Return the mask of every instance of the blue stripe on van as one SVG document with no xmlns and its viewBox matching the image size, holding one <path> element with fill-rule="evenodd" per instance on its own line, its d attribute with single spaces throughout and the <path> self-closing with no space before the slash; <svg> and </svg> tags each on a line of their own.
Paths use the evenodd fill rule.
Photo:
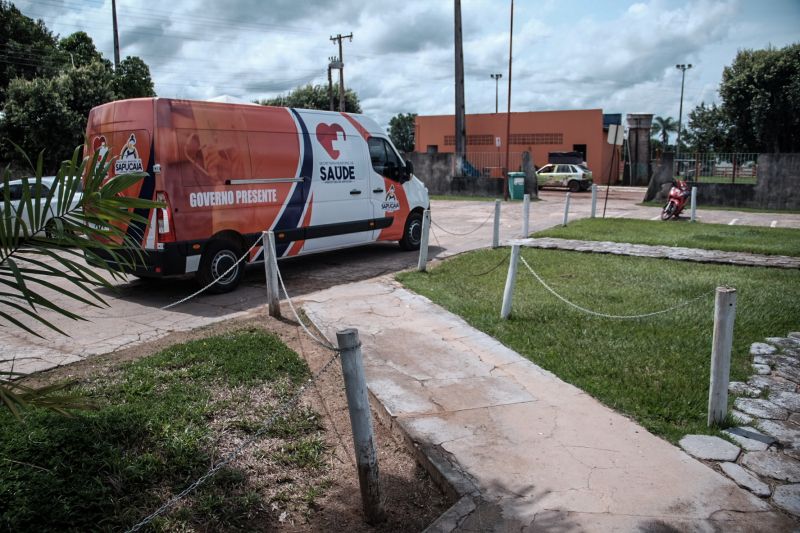
<svg viewBox="0 0 800 533">
<path fill-rule="evenodd" d="M 303 144 L 303 161 L 301 166 L 300 175 L 303 179 L 302 187 L 298 185 L 294 190 L 292 195 L 284 211 L 275 226 L 275 230 L 285 229 L 285 230 L 298 228 L 300 224 L 305 202 L 311 187 L 311 178 L 313 170 L 313 150 L 309 133 L 307 127 L 298 112 L 294 108 L 290 109 L 300 125 Z M 283 256 L 291 243 L 276 244 L 276 252 L 279 257 Z"/>
</svg>

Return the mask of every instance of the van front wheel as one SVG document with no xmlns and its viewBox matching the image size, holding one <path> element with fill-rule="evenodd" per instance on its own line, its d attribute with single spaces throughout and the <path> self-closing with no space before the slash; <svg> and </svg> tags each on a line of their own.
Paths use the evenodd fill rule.
<svg viewBox="0 0 800 533">
<path fill-rule="evenodd" d="M 402 239 L 399 241 L 400 247 L 404 250 L 411 251 L 418 250 L 420 247 L 422 230 L 422 214 L 419 212 L 411 212 L 407 218 Z"/>
<path fill-rule="evenodd" d="M 207 247 L 203 254 L 197 276 L 197 281 L 204 287 L 215 281 L 206 291 L 212 293 L 226 293 L 235 289 L 239 284 L 244 272 L 244 261 L 237 263 L 242 253 L 240 246 L 234 242 L 226 239 L 212 241 Z"/>
</svg>

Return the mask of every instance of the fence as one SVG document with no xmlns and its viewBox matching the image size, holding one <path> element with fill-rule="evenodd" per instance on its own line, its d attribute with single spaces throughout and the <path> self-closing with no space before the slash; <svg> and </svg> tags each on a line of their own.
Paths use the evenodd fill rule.
<svg viewBox="0 0 800 533">
<path fill-rule="evenodd" d="M 694 153 L 674 161 L 674 174 L 699 183 L 725 183 L 756 184 L 758 179 L 758 153 Z"/>
<path fill-rule="evenodd" d="M 511 165 L 506 165 L 506 155 L 505 150 L 500 150 L 493 152 L 467 152 L 464 159 L 463 168 L 463 175 L 475 177 L 500 178 L 504 177 L 506 169 L 513 171 L 522 170 L 523 152 L 510 152 L 508 160 Z M 456 175 L 454 167 L 453 172 Z"/>
</svg>

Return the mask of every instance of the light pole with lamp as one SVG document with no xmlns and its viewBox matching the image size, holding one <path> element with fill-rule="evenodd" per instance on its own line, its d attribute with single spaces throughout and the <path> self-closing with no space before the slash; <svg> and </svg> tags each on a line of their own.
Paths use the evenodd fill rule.
<svg viewBox="0 0 800 533">
<path fill-rule="evenodd" d="M 490 74 L 490 77 L 495 80 L 496 84 L 496 106 L 495 112 L 497 115 L 498 111 L 498 93 L 499 81 L 502 77 L 502 73 L 498 73 L 496 74 Z"/>
<path fill-rule="evenodd" d="M 680 143 L 682 124 L 682 110 L 684 91 L 685 71 L 692 68 L 692 64 L 677 64 L 676 68 L 681 70 L 682 72 L 681 92 L 680 101 L 679 114 L 678 129 L 676 145 L 676 162 L 679 166 L 680 147 Z"/>
</svg>

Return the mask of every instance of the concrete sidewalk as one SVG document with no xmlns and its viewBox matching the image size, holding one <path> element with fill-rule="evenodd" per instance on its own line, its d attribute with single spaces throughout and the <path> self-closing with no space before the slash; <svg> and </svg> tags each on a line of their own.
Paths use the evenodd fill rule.
<svg viewBox="0 0 800 533">
<path fill-rule="evenodd" d="M 431 531 L 788 531 L 797 525 L 767 504 L 687 454 L 512 351 L 421 296 L 408 292 L 386 277 L 326 289 L 299 299 L 305 311 L 332 339 L 340 328 L 355 327 L 359 330 L 370 391 L 400 431 L 417 447 L 421 456 L 458 494 L 460 501 L 431 527 Z"/>
<path fill-rule="evenodd" d="M 695 262 L 725 264 L 743 266 L 756 266 L 792 269 L 800 269 L 800 258 L 780 255 L 769 255 L 739 252 L 668 246 L 661 246 L 601 241 L 591 241 L 555 238 L 529 238 L 513 240 L 513 242 L 528 247 L 621 255 L 656 258 Z"/>
</svg>

